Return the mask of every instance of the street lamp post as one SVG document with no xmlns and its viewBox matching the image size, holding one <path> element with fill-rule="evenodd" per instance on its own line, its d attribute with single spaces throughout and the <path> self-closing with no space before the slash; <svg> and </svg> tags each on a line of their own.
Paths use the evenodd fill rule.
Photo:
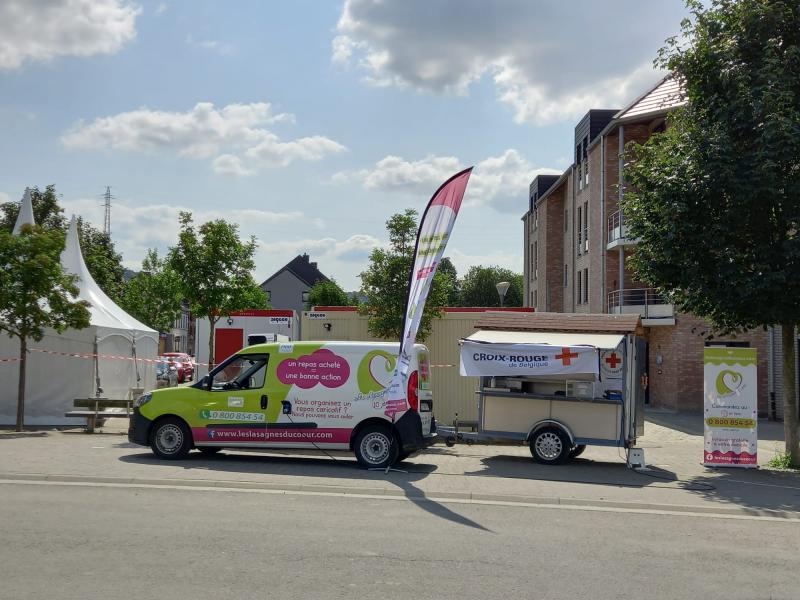
<svg viewBox="0 0 800 600">
<path fill-rule="evenodd" d="M 510 282 L 500 282 L 496 284 L 496 288 L 498 292 L 500 299 L 500 304 L 501 308 L 504 307 L 504 299 L 507 292 L 510 286 Z"/>
</svg>

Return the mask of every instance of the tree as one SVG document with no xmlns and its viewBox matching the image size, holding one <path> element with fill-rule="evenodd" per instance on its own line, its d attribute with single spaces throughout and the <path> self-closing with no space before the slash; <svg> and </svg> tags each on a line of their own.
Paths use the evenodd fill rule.
<svg viewBox="0 0 800 600">
<path fill-rule="evenodd" d="M 386 223 L 389 240 L 389 248 L 377 248 L 372 251 L 368 268 L 360 274 L 362 282 L 362 294 L 368 299 L 361 308 L 362 312 L 368 316 L 368 330 L 375 336 L 386 339 L 399 339 L 402 334 L 401 330 L 406 307 L 410 271 L 412 267 L 417 228 L 417 212 L 411 208 L 403 212 L 392 215 Z M 418 333 L 418 340 L 424 340 L 430 332 L 432 319 L 440 315 L 440 308 L 446 305 L 450 284 L 448 279 L 437 271 L 426 302 Z"/>
<path fill-rule="evenodd" d="M 629 232 L 640 240 L 630 261 L 639 279 L 659 288 L 682 310 L 708 320 L 717 333 L 731 333 L 780 323 L 783 343 L 783 395 L 786 453 L 792 465 L 800 466 L 797 407 L 795 401 L 795 329 L 800 319 L 800 54 L 800 10 L 796 1 L 770 0 L 711 0 L 706 9 L 700 1 L 688 1 L 693 17 L 682 22 L 683 40 L 674 38 L 662 49 L 657 63 L 673 72 L 681 83 L 688 103 L 669 117 L 666 131 L 640 146 L 633 146 L 626 162 L 626 177 L 633 187 L 624 198 L 623 208 Z"/>
<path fill-rule="evenodd" d="M 264 308 L 268 306 L 265 293 L 255 282 L 251 274 L 255 266 L 254 259 L 256 240 L 252 236 L 246 243 L 240 240 L 238 226 L 220 219 L 204 223 L 195 229 L 191 213 L 181 212 L 178 244 L 169 250 L 168 264 L 178 275 L 181 281 L 181 294 L 189 302 L 190 310 L 195 316 L 209 318 L 209 369 L 213 367 L 215 327 L 220 318 L 229 316 L 234 311 L 256 308 Z"/>
<path fill-rule="evenodd" d="M 444 257 L 441 261 L 438 268 L 438 272 L 442 273 L 442 277 L 449 281 L 449 291 L 447 297 L 447 306 L 458 306 L 460 303 L 460 285 L 456 268 L 449 257 Z"/>
<path fill-rule="evenodd" d="M 306 308 L 309 310 L 313 306 L 349 306 L 354 303 L 344 290 L 333 280 L 327 281 L 319 281 L 310 289 Z"/>
<path fill-rule="evenodd" d="M 75 300 L 78 292 L 75 282 L 76 277 L 65 273 L 60 263 L 60 255 L 63 241 L 58 231 L 47 231 L 39 227 L 25 224 L 17 236 L 5 231 L 0 231 L 0 287 L 0 329 L 11 337 L 16 337 L 20 342 L 18 396 L 16 426 L 16 431 L 22 431 L 24 424 L 25 389 L 28 340 L 40 341 L 44 335 L 45 328 L 51 328 L 60 333 L 69 328 L 81 329 L 89 326 L 90 320 L 87 301 Z"/>
<path fill-rule="evenodd" d="M 78 230 L 83 256 L 90 273 L 96 282 L 112 300 L 119 302 L 124 288 L 122 257 L 116 252 L 113 242 L 107 235 L 79 217 L 78 222 Z M 62 248 L 68 222 L 58 201 L 55 186 L 50 184 L 41 192 L 38 187 L 30 188 L 35 223 L 46 230 L 61 231 Z M 0 230 L 11 232 L 16 222 L 20 207 L 19 202 L 7 202 L 0 205 Z"/>
<path fill-rule="evenodd" d="M 481 266 L 472 266 L 460 282 L 461 288 L 461 302 L 463 306 L 498 307 L 502 304 L 495 284 L 506 281 L 511 284 L 504 298 L 503 306 L 515 307 L 522 306 L 523 300 L 523 290 L 522 275 L 513 272 L 512 270 L 496 266 L 485 267 Z"/>
<path fill-rule="evenodd" d="M 94 280 L 109 297 L 116 302 L 120 302 L 125 289 L 124 270 L 122 263 L 122 256 L 116 252 L 113 242 L 109 235 L 97 229 L 79 217 L 77 224 L 82 253 L 88 269 Z"/>
<path fill-rule="evenodd" d="M 128 313 L 159 332 L 167 332 L 180 315 L 182 307 L 182 294 L 181 281 L 178 275 L 171 267 L 166 260 L 159 259 L 157 251 L 153 249 L 148 249 L 146 258 L 142 261 L 142 269 L 131 278 L 126 285 L 121 301 L 121 305 Z"/>
</svg>

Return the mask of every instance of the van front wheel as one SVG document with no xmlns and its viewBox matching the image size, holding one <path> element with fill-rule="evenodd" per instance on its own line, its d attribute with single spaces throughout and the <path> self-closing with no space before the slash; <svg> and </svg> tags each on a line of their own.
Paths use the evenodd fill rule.
<svg viewBox="0 0 800 600">
<path fill-rule="evenodd" d="M 367 468 L 386 468 L 396 463 L 399 456 L 399 446 L 391 431 L 387 428 L 375 425 L 365 427 L 357 436 L 354 446 L 354 452 L 357 460 L 360 465 Z"/>
<path fill-rule="evenodd" d="M 153 452 L 158 458 L 175 460 L 185 458 L 191 449 L 193 444 L 192 440 L 191 433 L 185 422 L 177 418 L 167 418 L 157 422 L 153 428 L 151 436 L 151 448 Z"/>
</svg>

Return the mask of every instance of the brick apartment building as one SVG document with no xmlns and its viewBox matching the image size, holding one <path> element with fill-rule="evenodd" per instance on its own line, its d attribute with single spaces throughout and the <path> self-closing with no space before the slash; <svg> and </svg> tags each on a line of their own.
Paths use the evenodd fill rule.
<svg viewBox="0 0 800 600">
<path fill-rule="evenodd" d="M 625 221 L 618 202 L 625 188 L 624 147 L 631 141 L 642 142 L 665 129 L 665 116 L 682 102 L 679 88 L 674 79 L 667 77 L 622 110 L 590 110 L 574 128 L 574 163 L 561 175 L 539 175 L 530 185 L 529 208 L 524 217 L 524 270 L 525 304 L 539 311 L 590 313 L 638 313 L 642 317 L 648 343 L 649 403 L 658 407 L 686 410 L 701 410 L 703 405 L 703 371 L 702 350 L 706 343 L 703 334 L 708 328 L 704 321 L 690 315 L 678 313 L 653 290 L 638 281 L 625 263 L 637 241 L 626 235 Z M 762 415 L 781 416 L 779 332 L 758 330 L 742 336 L 715 340 L 711 343 L 755 347 L 758 351 L 759 387 L 759 411 Z"/>
</svg>

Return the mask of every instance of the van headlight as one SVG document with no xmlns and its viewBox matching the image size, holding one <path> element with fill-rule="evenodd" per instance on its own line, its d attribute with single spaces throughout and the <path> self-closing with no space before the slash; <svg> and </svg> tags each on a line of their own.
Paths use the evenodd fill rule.
<svg viewBox="0 0 800 600">
<path fill-rule="evenodd" d="M 150 401 L 152 397 L 152 393 L 147 393 L 140 396 L 136 399 L 134 403 L 134 407 L 136 408 L 140 407 Z"/>
</svg>

